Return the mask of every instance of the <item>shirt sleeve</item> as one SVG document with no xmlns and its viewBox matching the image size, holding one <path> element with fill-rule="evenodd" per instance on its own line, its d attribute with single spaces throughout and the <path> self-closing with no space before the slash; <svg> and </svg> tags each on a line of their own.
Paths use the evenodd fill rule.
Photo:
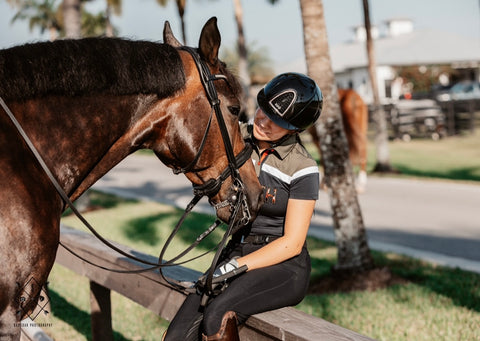
<svg viewBox="0 0 480 341">
<path fill-rule="evenodd" d="M 294 174 L 291 184 L 289 197 L 292 199 L 309 200 L 318 200 L 319 184 L 319 172 L 317 166 L 312 166 L 301 170 Z"/>
</svg>

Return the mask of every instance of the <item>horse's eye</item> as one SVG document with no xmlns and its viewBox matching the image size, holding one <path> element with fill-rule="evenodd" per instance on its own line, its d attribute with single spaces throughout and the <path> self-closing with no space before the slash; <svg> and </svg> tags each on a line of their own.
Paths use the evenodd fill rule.
<svg viewBox="0 0 480 341">
<path fill-rule="evenodd" d="M 232 114 L 236 116 L 238 116 L 240 113 L 240 106 L 228 106 L 228 108 L 231 113 Z"/>
</svg>

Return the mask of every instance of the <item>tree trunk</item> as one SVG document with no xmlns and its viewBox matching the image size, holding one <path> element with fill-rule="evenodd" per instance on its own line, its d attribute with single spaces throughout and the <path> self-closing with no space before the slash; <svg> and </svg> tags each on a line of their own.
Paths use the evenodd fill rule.
<svg viewBox="0 0 480 341">
<path fill-rule="evenodd" d="M 186 2 L 186 0 L 176 0 L 177 7 L 179 16 L 180 17 L 182 34 L 183 42 L 184 45 L 187 45 L 186 33 L 184 16 L 185 12 Z"/>
<path fill-rule="evenodd" d="M 238 64 L 238 74 L 244 93 L 243 91 L 244 114 L 249 118 L 253 117 L 254 112 L 256 103 L 255 102 L 250 94 L 251 81 L 248 66 L 248 52 L 246 46 L 246 41 L 243 28 L 243 10 L 241 0 L 233 0 L 234 5 L 235 17 L 236 22 L 238 35 L 237 44 L 239 57 Z"/>
<path fill-rule="evenodd" d="M 107 3 L 106 12 L 106 19 L 105 36 L 108 37 L 113 37 L 114 35 L 114 31 L 111 19 L 112 12 L 110 4 Z"/>
<path fill-rule="evenodd" d="M 50 27 L 49 30 L 49 37 L 50 41 L 53 41 L 57 39 L 58 37 L 58 32 L 57 28 L 53 27 Z"/>
<path fill-rule="evenodd" d="M 385 112 L 380 102 L 378 88 L 376 70 L 376 65 L 373 41 L 371 34 L 371 27 L 368 0 L 363 0 L 363 4 L 365 28 L 367 37 L 366 42 L 369 75 L 371 82 L 373 97 L 373 119 L 376 125 L 375 146 L 376 144 L 376 164 L 373 171 L 380 172 L 391 172 L 392 170 L 390 163 L 389 149 L 388 144 L 388 133 Z"/>
<path fill-rule="evenodd" d="M 354 176 L 351 164 L 348 157 L 348 144 L 343 127 L 337 89 L 331 63 L 324 15 L 323 4 L 321 0 L 300 0 L 303 24 L 304 44 L 308 74 L 317 82 L 324 95 L 324 105 L 322 114 L 316 128 L 320 139 L 322 154 L 322 162 L 332 210 L 335 238 L 338 249 L 338 260 L 334 270 L 343 271 L 360 271 L 369 269 L 374 266 L 367 240 L 366 233 L 354 183 Z"/>
<path fill-rule="evenodd" d="M 81 38 L 81 0 L 63 0 L 63 14 L 65 33 L 66 38 Z"/>
</svg>

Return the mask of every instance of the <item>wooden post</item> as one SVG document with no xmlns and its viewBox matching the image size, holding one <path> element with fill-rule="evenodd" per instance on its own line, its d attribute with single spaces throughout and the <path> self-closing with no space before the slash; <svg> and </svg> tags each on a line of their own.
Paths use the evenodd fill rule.
<svg viewBox="0 0 480 341">
<path fill-rule="evenodd" d="M 474 99 L 470 99 L 468 103 L 469 119 L 469 130 L 471 134 L 474 134 L 475 130 L 475 112 L 474 103 Z"/>
<path fill-rule="evenodd" d="M 449 136 L 451 136 L 455 135 L 455 117 L 454 104 L 452 100 L 448 102 L 447 111 L 447 131 Z"/>
<path fill-rule="evenodd" d="M 91 319 L 92 341 L 113 341 L 113 335 L 111 315 L 111 307 L 110 290 L 90 280 L 90 293 L 91 315 Z"/>
</svg>

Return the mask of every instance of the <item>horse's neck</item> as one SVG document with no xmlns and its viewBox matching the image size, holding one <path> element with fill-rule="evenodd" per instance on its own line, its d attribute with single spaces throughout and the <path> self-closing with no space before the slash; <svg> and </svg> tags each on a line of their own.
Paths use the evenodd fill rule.
<svg viewBox="0 0 480 341">
<path fill-rule="evenodd" d="M 142 104 L 138 101 L 136 96 L 128 97 L 96 97 L 67 99 L 69 98 L 48 98 L 27 102 L 28 105 L 21 109 L 25 115 L 22 119 L 25 130 L 39 150 L 40 153 L 66 193 L 71 195 L 74 200 L 131 152 L 131 140 L 126 135 L 129 129 L 142 115 Z"/>
</svg>

